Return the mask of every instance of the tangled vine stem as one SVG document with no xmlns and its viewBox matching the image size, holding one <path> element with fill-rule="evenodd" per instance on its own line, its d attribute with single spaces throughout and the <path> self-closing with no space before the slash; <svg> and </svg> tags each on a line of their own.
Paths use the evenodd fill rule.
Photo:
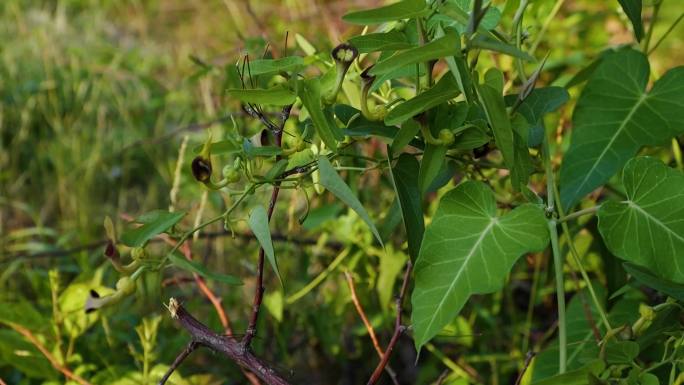
<svg viewBox="0 0 684 385">
<path fill-rule="evenodd" d="M 197 347 L 204 346 L 216 352 L 221 352 L 241 367 L 248 370 L 253 373 L 268 385 L 290 385 L 290 383 L 275 370 L 265 362 L 257 357 L 248 349 L 244 349 L 243 345 L 232 336 L 222 335 L 217 334 L 195 318 L 188 312 L 173 298 L 170 298 L 168 307 L 172 318 L 176 320 L 191 336 L 191 340 L 184 350 L 179 354 L 167 372 L 159 383 L 159 385 L 164 385 L 171 375 L 180 365 Z"/>
<path fill-rule="evenodd" d="M 248 350 L 250 344 L 257 332 L 256 328 L 264 292 L 263 281 L 263 277 L 265 257 L 265 251 L 263 247 L 259 247 L 259 251 L 257 269 L 257 278 L 252 309 L 252 312 L 246 332 L 241 342 L 244 350 Z M 288 105 L 283 108 L 279 125 L 272 130 L 275 138 L 275 145 L 280 148 L 282 145 L 282 138 L 284 126 L 290 115 L 292 105 Z M 280 189 L 280 182 L 276 181 L 273 186 L 273 189 L 267 211 L 267 216 L 269 224 L 273 214 Z M 280 160 L 282 156 L 276 156 L 276 162 Z"/>
<path fill-rule="evenodd" d="M 407 263 L 407 267 L 405 272 L 401 289 L 399 295 L 396 299 L 396 315 L 394 332 L 389 343 L 388 344 L 382 357 L 380 362 L 372 374 L 366 385 L 373 385 L 378 381 L 389 362 L 389 360 L 393 350 L 397 343 L 399 338 L 406 328 L 401 322 L 401 319 L 403 307 L 403 300 L 408 289 L 408 284 L 412 269 L 412 263 L 409 259 Z"/>
</svg>

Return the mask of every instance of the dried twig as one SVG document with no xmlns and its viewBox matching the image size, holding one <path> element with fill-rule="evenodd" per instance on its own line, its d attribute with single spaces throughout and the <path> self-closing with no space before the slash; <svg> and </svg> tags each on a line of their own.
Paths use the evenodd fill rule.
<svg viewBox="0 0 684 385">
<path fill-rule="evenodd" d="M 54 356 L 41 343 L 33 334 L 31 331 L 18 324 L 8 323 L 10 327 L 23 336 L 41 352 L 48 360 L 54 368 L 62 373 L 66 377 L 71 380 L 75 381 L 82 385 L 91 385 L 89 382 L 72 372 L 67 366 L 60 364 Z"/>
<path fill-rule="evenodd" d="M 191 336 L 191 343 L 181 352 L 176 360 L 164 377 L 168 378 L 181 362 L 188 356 L 195 346 L 204 346 L 216 352 L 221 352 L 241 367 L 252 372 L 268 385 L 290 385 L 288 381 L 278 373 L 268 364 L 254 355 L 250 349 L 245 349 L 243 345 L 231 336 L 220 335 L 216 333 L 195 318 L 182 307 L 175 299 L 171 298 L 168 306 L 171 317 L 177 321 Z M 163 385 L 165 383 L 160 381 L 159 385 Z"/>
<path fill-rule="evenodd" d="M 378 381 L 384 369 L 388 363 L 393 350 L 399 338 L 406 328 L 401 322 L 403 304 L 403 300 L 408 289 L 408 285 L 412 267 L 411 261 L 408 261 L 407 266 L 399 296 L 396 299 L 396 315 L 394 332 L 381 360 L 368 381 L 366 385 L 373 385 Z"/>
</svg>

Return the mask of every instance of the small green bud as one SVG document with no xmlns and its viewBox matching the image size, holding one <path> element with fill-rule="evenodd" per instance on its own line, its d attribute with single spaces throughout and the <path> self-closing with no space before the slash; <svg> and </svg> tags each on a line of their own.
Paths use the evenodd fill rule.
<svg viewBox="0 0 684 385">
<path fill-rule="evenodd" d="M 116 286 L 116 290 L 120 292 L 124 295 L 130 295 L 134 293 L 136 288 L 135 281 L 129 277 L 124 276 L 117 281 Z"/>
<path fill-rule="evenodd" d="M 446 129 L 442 129 L 439 133 L 439 139 L 442 143 L 444 145 L 451 145 L 454 141 L 454 136 L 452 132 L 450 130 Z"/>
<path fill-rule="evenodd" d="M 131 255 L 132 259 L 136 261 L 143 260 L 147 258 L 147 254 L 144 248 L 140 247 L 136 247 L 131 250 Z"/>
<path fill-rule="evenodd" d="M 226 165 L 223 169 L 222 172 L 224 179 L 227 183 L 234 183 L 239 181 L 241 177 L 240 173 L 234 168 L 230 165 Z"/>
<path fill-rule="evenodd" d="M 624 325 L 618 332 L 618 338 L 623 341 L 628 340 L 632 340 L 634 337 L 634 331 L 630 325 Z"/>
<path fill-rule="evenodd" d="M 387 114 L 388 113 L 387 109 L 385 105 L 376 105 L 374 108 L 373 116 L 378 120 L 383 120 Z"/>
<path fill-rule="evenodd" d="M 640 316 L 646 320 L 646 321 L 650 321 L 654 320 L 656 315 L 654 309 L 650 306 L 644 304 L 640 304 L 639 309 Z"/>
<path fill-rule="evenodd" d="M 307 146 L 307 144 L 300 135 L 295 139 L 295 143 L 294 146 L 297 152 L 299 152 L 305 150 Z"/>
</svg>

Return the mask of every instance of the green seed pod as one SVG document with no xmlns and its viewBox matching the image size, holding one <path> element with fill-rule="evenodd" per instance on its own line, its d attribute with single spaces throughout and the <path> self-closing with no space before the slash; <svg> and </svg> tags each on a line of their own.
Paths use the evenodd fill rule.
<svg viewBox="0 0 684 385">
<path fill-rule="evenodd" d="M 117 291 L 121 292 L 124 295 L 130 295 L 134 293 L 136 288 L 135 281 L 129 277 L 124 276 L 117 281 L 116 286 Z"/>
<path fill-rule="evenodd" d="M 618 338 L 621 340 L 632 340 L 634 337 L 634 331 L 630 325 L 624 325 L 618 332 Z"/>
<path fill-rule="evenodd" d="M 450 130 L 446 129 L 442 129 L 439 133 L 439 139 L 442 143 L 444 145 L 451 145 L 454 141 L 454 136 L 452 132 Z"/>
<path fill-rule="evenodd" d="M 192 173 L 196 180 L 200 182 L 205 183 L 209 182 L 212 172 L 212 168 L 211 161 L 207 158 L 200 156 L 198 156 L 193 159 L 191 166 Z"/>
<path fill-rule="evenodd" d="M 238 171 L 230 165 L 227 165 L 223 168 L 222 173 L 223 177 L 226 183 L 233 183 L 238 182 L 241 178 L 239 171 Z"/>
<path fill-rule="evenodd" d="M 131 250 L 131 256 L 133 260 L 138 261 L 143 260 L 147 258 L 147 254 L 144 248 L 140 247 L 136 247 Z"/>
</svg>

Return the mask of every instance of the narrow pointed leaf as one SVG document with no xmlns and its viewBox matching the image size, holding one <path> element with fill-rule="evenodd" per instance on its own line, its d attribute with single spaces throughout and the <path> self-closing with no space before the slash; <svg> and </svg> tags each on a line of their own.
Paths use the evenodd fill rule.
<svg viewBox="0 0 684 385">
<path fill-rule="evenodd" d="M 268 215 L 264 207 L 260 205 L 254 208 L 250 213 L 248 223 L 250 228 L 259 242 L 269 262 L 282 285 L 283 282 L 278 267 L 270 232 Z"/>
<path fill-rule="evenodd" d="M 633 27 L 633 29 L 636 39 L 640 42 L 643 37 L 644 33 L 643 25 L 642 20 L 642 0 L 618 0 L 625 13 L 628 17 Z"/>
<path fill-rule="evenodd" d="M 120 238 L 122 243 L 130 247 L 141 247 L 149 240 L 155 236 L 164 232 L 176 224 L 185 216 L 186 212 L 166 212 L 161 210 L 141 216 L 143 218 L 136 222 L 145 223 L 141 226 L 123 233 Z"/>
<path fill-rule="evenodd" d="M 337 142 L 342 136 L 338 127 L 334 124 L 334 120 L 329 119 L 321 104 L 320 80 L 316 78 L 304 80 L 300 82 L 300 87 L 298 93 L 299 97 L 306 108 L 318 134 L 327 147 L 333 150 L 337 150 Z"/>
<path fill-rule="evenodd" d="M 684 302 L 684 284 L 677 283 L 663 279 L 655 275 L 647 269 L 628 263 L 624 263 L 623 266 L 626 272 L 635 280 L 642 284 L 676 299 Z"/>
<path fill-rule="evenodd" d="M 661 278 L 678 283 L 684 283 L 684 214 L 684 173 L 666 166 L 657 159 L 646 157 L 639 157 L 628 161 L 623 173 L 623 183 L 628 199 L 622 202 L 612 201 L 604 203 L 598 211 L 600 233 L 610 251 L 617 256 L 636 265 L 646 268 Z"/>
<path fill-rule="evenodd" d="M 391 174 L 397 196 L 400 206 L 407 237 L 409 255 L 414 262 L 418 256 L 424 231 L 424 223 L 421 194 L 418 181 L 419 164 L 413 155 L 403 154 L 399 156 L 395 165 L 391 170 Z"/>
<path fill-rule="evenodd" d="M 387 73 L 410 64 L 414 64 L 460 54 L 459 49 L 460 44 L 458 34 L 453 31 L 448 31 L 446 35 L 422 46 L 402 51 L 395 54 L 377 63 L 369 72 L 373 75 L 379 75 Z"/>
<path fill-rule="evenodd" d="M 266 105 L 286 105 L 291 104 L 295 101 L 296 97 L 295 93 L 290 90 L 279 86 L 268 89 L 229 89 L 228 91 L 229 95 L 245 103 L 261 104 Z"/>
<path fill-rule="evenodd" d="M 445 161 L 448 148 L 444 145 L 426 144 L 420 164 L 420 168 L 418 178 L 420 189 L 423 194 L 428 191 L 429 188 L 437 176 Z"/>
<path fill-rule="evenodd" d="M 507 168 L 512 169 L 515 163 L 514 152 L 514 136 L 502 94 L 497 90 L 503 87 L 493 87 L 487 84 L 482 84 L 477 87 L 480 101 L 484 108 L 486 116 L 495 138 L 495 141 L 503 156 Z"/>
<path fill-rule="evenodd" d="M 543 211 L 540 207 L 530 204 L 520 206 L 502 216 L 498 216 L 495 198 L 490 188 L 481 182 L 467 181 L 445 194 L 441 201 L 431 224 L 426 228 L 415 270 L 415 286 L 412 297 L 412 320 L 415 343 L 418 349 L 433 337 L 458 314 L 471 295 L 489 293 L 499 290 L 515 261 L 524 253 L 542 250 L 548 243 L 548 229 Z"/>
<path fill-rule="evenodd" d="M 528 61 L 535 61 L 534 57 L 512 45 L 500 41 L 484 35 L 479 35 L 470 41 L 470 47 L 493 51 L 501 53 Z"/>
<path fill-rule="evenodd" d="M 357 48 L 360 53 L 366 53 L 380 51 L 387 51 L 402 50 L 412 48 L 413 46 L 408 40 L 405 34 L 401 32 L 392 30 L 392 31 L 381 33 L 374 33 L 352 37 L 347 42 Z"/>
<path fill-rule="evenodd" d="M 444 75 L 433 87 L 413 98 L 405 102 L 400 104 L 390 111 L 385 118 L 385 124 L 390 125 L 395 125 L 400 124 L 414 116 L 420 113 L 454 98 L 460 94 L 458 85 L 454 77 L 449 75 Z"/>
<path fill-rule="evenodd" d="M 268 74 L 284 71 L 293 71 L 302 68 L 304 65 L 304 60 L 302 57 L 294 56 L 291 56 L 278 59 L 261 59 L 250 61 L 249 66 L 249 73 L 253 76 Z"/>
<path fill-rule="evenodd" d="M 368 214 L 365 209 L 351 190 L 333 167 L 329 161 L 325 156 L 320 156 L 317 162 L 320 175 L 319 183 L 358 214 L 361 218 L 369 227 L 373 234 L 380 244 L 384 246 L 382 239 L 375 225 Z"/>
<path fill-rule="evenodd" d="M 529 180 L 529 177 L 533 170 L 532 160 L 529 153 L 527 141 L 530 125 L 527 121 L 521 114 L 516 114 L 511 121 L 512 128 L 514 132 L 514 144 L 515 148 L 514 157 L 514 166 L 511 170 L 511 183 L 515 191 L 521 191 L 522 188 L 526 187 Z"/>
<path fill-rule="evenodd" d="M 656 82 L 650 91 L 645 90 L 649 75 L 649 64 L 645 54 L 634 50 L 627 49 L 605 55 L 582 92 L 574 112 L 571 143 L 562 163 L 560 173 L 561 199 L 565 208 L 570 209 L 585 195 L 608 181 L 644 145 L 661 145 L 671 137 L 684 133 L 684 66 L 671 69 Z"/>
<path fill-rule="evenodd" d="M 464 94 L 467 102 L 473 99 L 470 77 L 463 55 L 459 54 L 444 57 L 450 72 L 444 76 L 448 76 L 450 75 L 454 77 L 462 94 Z M 435 35 L 436 39 L 445 35 L 444 29 L 439 24 L 436 29 Z M 458 50 L 460 52 L 460 41 L 459 43 Z"/>
<path fill-rule="evenodd" d="M 243 285 L 242 281 L 237 277 L 231 275 L 215 273 L 207 269 L 205 266 L 198 262 L 189 260 L 175 251 L 174 253 L 169 254 L 169 261 L 175 266 L 179 268 L 199 275 L 205 278 L 232 285 Z"/>
<path fill-rule="evenodd" d="M 227 154 L 239 152 L 241 148 L 237 142 L 232 140 L 224 140 L 222 141 L 214 142 L 210 144 L 211 154 L 214 155 Z M 204 148 L 204 144 L 196 146 L 193 150 L 194 154 L 200 154 Z"/>
<path fill-rule="evenodd" d="M 373 24 L 377 24 L 390 21 L 412 18 L 424 15 L 428 12 L 427 3 L 423 0 L 405 0 L 392 4 L 372 9 L 357 11 L 345 14 L 342 18 L 345 21 L 354 24 L 366 25 Z"/>
<path fill-rule="evenodd" d="M 392 152 L 396 154 L 402 151 L 402 149 L 412 141 L 420 130 L 420 126 L 415 120 L 410 120 L 403 123 L 394 138 L 391 147 Z"/>
<path fill-rule="evenodd" d="M 568 101 L 569 95 L 565 88 L 558 87 L 535 88 L 518 106 L 517 111 L 523 115 L 531 125 L 528 138 L 528 145 L 531 147 L 538 147 L 542 142 L 544 131 L 543 122 L 542 118 L 546 114 L 554 111 Z M 505 99 L 507 107 L 515 104 L 518 99 L 518 95 L 506 95 Z"/>
</svg>

